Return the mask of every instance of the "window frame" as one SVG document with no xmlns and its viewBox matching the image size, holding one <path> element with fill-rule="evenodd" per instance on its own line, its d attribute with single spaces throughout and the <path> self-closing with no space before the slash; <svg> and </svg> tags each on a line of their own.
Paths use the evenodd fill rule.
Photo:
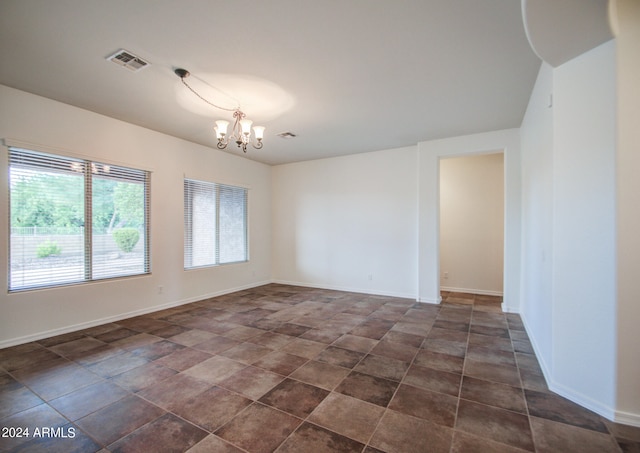
<svg viewBox="0 0 640 453">
<path fill-rule="evenodd" d="M 7 258 L 8 263 L 7 274 L 7 292 L 12 293 L 85 284 L 109 280 L 151 275 L 151 227 L 150 223 L 151 213 L 151 171 L 132 167 L 126 164 L 114 163 L 77 156 L 67 152 L 56 150 L 42 150 L 38 147 L 17 143 L 8 143 L 4 140 L 7 151 L 8 172 L 10 176 L 12 168 L 24 168 L 45 174 L 49 168 L 61 174 L 66 173 L 81 176 L 83 188 L 83 246 L 82 250 L 83 264 L 82 278 L 64 281 L 31 284 L 12 287 L 12 243 L 11 236 L 13 215 L 11 207 L 12 197 L 11 176 L 7 180 L 8 213 L 7 218 L 8 233 Z M 93 204 L 94 200 L 93 184 L 95 178 L 111 179 L 120 182 L 141 183 L 143 187 L 143 212 L 144 220 L 142 244 L 143 250 L 142 272 L 101 276 L 96 276 L 96 270 L 101 268 L 94 266 Z M 69 163 L 69 169 L 50 167 L 46 164 L 47 160 Z M 21 157 L 26 160 L 22 164 L 16 161 Z M 99 168 L 105 171 L 101 176 Z"/>
<path fill-rule="evenodd" d="M 184 234 L 183 265 L 185 271 L 246 263 L 250 262 L 249 225 L 249 188 L 242 186 L 185 177 L 183 183 L 184 214 L 183 219 Z M 221 190 L 241 191 L 242 197 L 241 201 L 243 209 L 242 216 L 243 231 L 241 232 L 244 255 L 243 259 L 226 261 L 221 261 L 220 255 L 221 251 L 221 210 L 220 197 Z M 215 191 L 214 221 L 215 227 L 213 234 L 213 260 L 204 264 L 193 264 L 194 236 L 193 230 L 194 226 L 193 217 L 193 194 L 206 189 Z"/>
</svg>

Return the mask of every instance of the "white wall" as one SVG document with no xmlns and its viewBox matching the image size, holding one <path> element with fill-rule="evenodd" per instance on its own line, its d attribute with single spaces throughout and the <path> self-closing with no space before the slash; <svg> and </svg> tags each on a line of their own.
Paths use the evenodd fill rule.
<svg viewBox="0 0 640 453">
<path fill-rule="evenodd" d="M 521 130 L 523 171 L 522 315 L 551 389 L 612 419 L 615 411 L 616 380 L 615 271 L 615 45 L 610 41 L 554 69 L 546 65 L 542 66 Z M 553 105 L 549 107 L 551 92 Z"/>
<path fill-rule="evenodd" d="M 612 412 L 615 405 L 615 370 L 616 338 L 615 315 L 615 145 L 615 43 L 610 41 L 554 69 L 554 183 L 553 260 L 553 372 L 552 385 L 560 392 L 596 409 L 601 413 Z"/>
<path fill-rule="evenodd" d="M 617 139 L 617 240 L 616 248 L 617 290 L 617 394 L 617 411 L 616 416 L 619 421 L 640 426 L 640 356 L 638 349 L 640 342 L 640 304 L 639 300 L 640 288 L 640 205 L 638 201 L 640 192 L 640 179 L 638 173 L 640 166 L 640 153 L 638 148 L 640 143 L 640 78 L 640 3 L 636 0 L 619 0 L 611 3 L 617 8 L 616 20 L 617 88 L 617 116 L 618 120 Z"/>
<path fill-rule="evenodd" d="M 416 298 L 417 234 L 417 183 L 415 147 L 404 148 L 276 166 L 273 171 L 273 279 L 278 282 Z"/>
<path fill-rule="evenodd" d="M 38 145 L 63 154 L 85 156 L 104 162 L 151 170 L 151 249 L 152 275 L 50 289 L 46 289 L 7 294 L 6 279 L 0 292 L 0 347 L 7 346 L 128 316 L 135 313 L 153 311 L 168 305 L 178 304 L 270 281 L 271 247 L 271 170 L 268 166 L 226 153 L 201 146 L 4 86 L 0 86 L 0 137 Z M 187 271 L 183 271 L 183 179 L 185 175 L 192 178 L 224 182 L 249 187 L 249 205 L 250 263 Z M 0 199 L 7 200 L 7 149 L 0 146 Z M 7 275 L 7 243 L 4 239 L 0 251 L 0 274 Z M 0 218 L 8 219 L 7 203 L 0 203 Z M 8 221 L 0 223 L 0 237 L 7 238 Z M 158 285 L 164 287 L 161 295 L 158 290 Z"/>
<path fill-rule="evenodd" d="M 452 158 L 440 159 L 440 284 L 442 290 L 456 291 L 477 294 L 502 295 L 503 272 L 504 200 L 504 161 L 502 153 L 494 153 Z"/>
<path fill-rule="evenodd" d="M 436 304 L 440 300 L 439 291 L 439 163 L 441 158 L 504 151 L 504 161 L 504 251 L 503 310 L 511 312 L 518 312 L 520 302 L 520 220 L 521 216 L 520 185 L 520 144 L 519 129 L 511 129 L 418 143 L 418 161 L 419 181 L 418 198 L 419 220 L 419 290 L 419 300 Z"/>
<path fill-rule="evenodd" d="M 553 68 L 544 62 L 540 69 L 521 127 L 522 153 L 522 283 L 521 315 L 531 336 L 540 364 L 546 376 L 552 376 L 552 320 L 553 298 L 552 292 L 553 264 L 552 246 L 553 234 L 553 112 L 552 104 L 553 84 Z"/>
</svg>

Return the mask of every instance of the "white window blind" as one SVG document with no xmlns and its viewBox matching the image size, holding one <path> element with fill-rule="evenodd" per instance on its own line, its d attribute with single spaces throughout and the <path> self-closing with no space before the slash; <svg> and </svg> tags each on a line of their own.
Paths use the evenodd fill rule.
<svg viewBox="0 0 640 453">
<path fill-rule="evenodd" d="M 185 237 L 184 260 L 184 269 L 248 261 L 247 226 L 247 189 L 239 187 L 188 179 L 184 179 L 184 233 Z"/>
<path fill-rule="evenodd" d="M 149 252 L 149 172 L 11 147 L 9 151 L 9 198 L 10 210 L 9 291 L 83 282 L 114 277 L 150 273 Z"/>
</svg>

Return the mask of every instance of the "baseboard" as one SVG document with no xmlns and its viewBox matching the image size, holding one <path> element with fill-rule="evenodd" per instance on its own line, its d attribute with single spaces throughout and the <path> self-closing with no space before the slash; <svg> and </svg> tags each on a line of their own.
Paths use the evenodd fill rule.
<svg viewBox="0 0 640 453">
<path fill-rule="evenodd" d="M 502 297 L 504 292 L 500 291 L 484 290 L 479 289 L 461 288 L 449 287 L 441 286 L 439 290 L 444 291 L 464 293 L 482 295 L 495 296 Z"/>
<path fill-rule="evenodd" d="M 0 341 L 0 349 L 19 345 L 55 336 L 69 333 L 94 327 L 101 325 L 151 313 L 195 302 L 206 299 L 261 286 L 271 283 L 270 280 L 250 284 L 201 295 L 185 299 L 174 301 L 163 304 L 106 317 L 73 325 L 36 333 L 16 338 Z"/>
<path fill-rule="evenodd" d="M 560 384 L 552 380 L 547 380 L 548 388 L 553 392 L 583 407 L 596 413 L 609 420 L 613 421 L 615 418 L 615 411 L 614 409 L 579 392 L 577 392 L 570 388 Z"/>
<path fill-rule="evenodd" d="M 426 298 L 424 297 L 418 298 L 418 302 L 424 303 L 435 304 L 437 305 L 442 303 L 442 297 L 438 296 L 440 297 L 434 298 Z"/>
<path fill-rule="evenodd" d="M 636 414 L 620 411 L 616 411 L 615 414 L 614 422 L 635 427 L 640 427 L 640 414 Z"/>
<path fill-rule="evenodd" d="M 586 408 L 611 421 L 631 426 L 640 427 L 640 414 L 635 414 L 626 412 L 618 411 L 608 406 L 590 398 L 565 386 L 559 384 L 552 379 L 552 374 L 546 362 L 542 359 L 543 357 L 537 344 L 528 327 L 526 318 L 521 316 L 522 321 L 545 379 L 548 386 L 551 391 L 581 406 Z"/>
<path fill-rule="evenodd" d="M 416 300 L 418 300 L 415 294 L 408 294 L 384 291 L 368 288 L 369 289 L 320 284 L 274 279 L 272 283 L 282 284 L 286 285 L 297 286 L 330 290 L 349 292 L 390 297 L 395 297 Z"/>
</svg>

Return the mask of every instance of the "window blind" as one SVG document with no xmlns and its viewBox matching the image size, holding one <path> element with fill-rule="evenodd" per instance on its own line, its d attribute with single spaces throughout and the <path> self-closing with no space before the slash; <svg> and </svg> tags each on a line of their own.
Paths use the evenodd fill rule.
<svg viewBox="0 0 640 453">
<path fill-rule="evenodd" d="M 119 276 L 143 274 L 150 272 L 149 253 L 149 172 L 45 153 L 14 147 L 9 147 L 9 195 L 10 217 L 9 266 L 9 291 L 76 283 Z"/>
<path fill-rule="evenodd" d="M 247 221 L 247 189 L 239 187 L 209 182 L 184 179 L 184 269 L 248 261 Z"/>
</svg>

